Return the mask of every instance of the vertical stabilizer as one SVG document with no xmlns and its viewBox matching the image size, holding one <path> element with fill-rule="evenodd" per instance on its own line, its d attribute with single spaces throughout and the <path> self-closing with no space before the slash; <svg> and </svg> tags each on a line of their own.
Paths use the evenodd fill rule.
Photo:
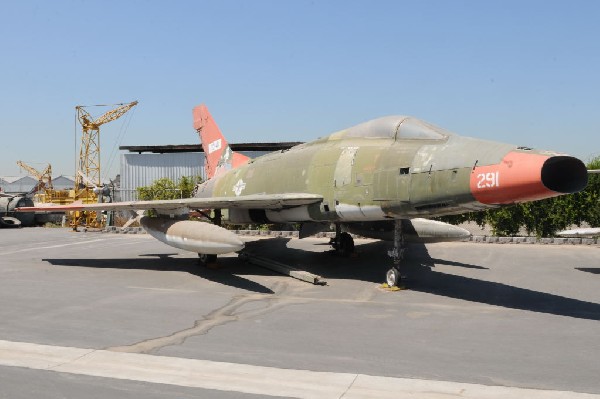
<svg viewBox="0 0 600 399">
<path fill-rule="evenodd" d="M 198 132 L 206 158 L 205 171 L 207 179 L 211 178 L 224 170 L 235 168 L 248 162 L 249 157 L 232 151 L 213 118 L 204 104 L 202 104 L 193 108 L 194 129 Z"/>
</svg>

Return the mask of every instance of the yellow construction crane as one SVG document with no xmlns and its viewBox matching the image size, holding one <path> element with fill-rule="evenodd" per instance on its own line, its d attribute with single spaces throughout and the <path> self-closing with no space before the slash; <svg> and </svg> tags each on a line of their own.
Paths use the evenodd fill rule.
<svg viewBox="0 0 600 399">
<path fill-rule="evenodd" d="M 51 202 L 51 198 L 53 190 L 52 179 L 51 175 L 52 173 L 50 164 L 41 172 L 34 168 L 28 165 L 22 161 L 16 161 L 18 166 L 26 171 L 31 175 L 38 179 L 38 183 L 32 191 L 32 193 L 40 194 L 43 191 L 45 195 L 45 200 L 41 202 Z"/>
<path fill-rule="evenodd" d="M 78 172 L 75 177 L 76 181 L 76 190 L 85 185 L 81 173 L 85 175 L 89 181 L 93 182 L 97 186 L 101 186 L 100 171 L 100 126 L 104 124 L 115 120 L 119 118 L 136 105 L 139 103 L 136 101 L 122 105 L 105 113 L 101 116 L 94 120 L 92 116 L 81 106 L 76 107 L 78 119 L 82 127 L 83 131 L 80 149 Z"/>
<path fill-rule="evenodd" d="M 87 203 L 96 202 L 99 198 L 97 193 L 102 186 L 100 171 L 100 126 L 104 124 L 118 119 L 139 103 L 135 101 L 127 104 L 122 104 L 118 107 L 105 113 L 99 117 L 95 119 L 86 111 L 84 106 L 76 106 L 77 116 L 83 130 L 80 149 L 78 170 L 75 176 L 75 199 Z M 99 227 L 103 224 L 94 212 L 86 212 L 75 216 L 72 220 L 72 225 L 75 229 L 77 225 L 84 224 L 91 227 Z"/>
</svg>

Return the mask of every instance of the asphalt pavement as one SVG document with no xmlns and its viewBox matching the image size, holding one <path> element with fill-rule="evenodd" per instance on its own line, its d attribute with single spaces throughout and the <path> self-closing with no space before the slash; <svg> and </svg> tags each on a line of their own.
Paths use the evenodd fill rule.
<svg viewBox="0 0 600 399">
<path fill-rule="evenodd" d="M 322 276 L 328 285 L 312 285 L 248 263 L 234 255 L 220 257 L 217 269 L 199 265 L 196 254 L 174 249 L 142 234 L 75 233 L 66 228 L 0 229 L 0 398 L 118 397 L 135 398 L 170 397 L 245 398 L 264 397 L 398 397 L 398 393 L 418 392 L 411 397 L 435 398 L 450 394 L 477 397 L 477 391 L 497 397 L 600 397 L 600 247 L 593 246 L 463 243 L 411 244 L 404 267 L 405 290 L 390 292 L 380 287 L 390 263 L 386 255 L 389 244 L 371 240 L 356 240 L 357 256 L 342 259 L 331 252 L 327 238 L 244 238 L 253 252 Z"/>
</svg>

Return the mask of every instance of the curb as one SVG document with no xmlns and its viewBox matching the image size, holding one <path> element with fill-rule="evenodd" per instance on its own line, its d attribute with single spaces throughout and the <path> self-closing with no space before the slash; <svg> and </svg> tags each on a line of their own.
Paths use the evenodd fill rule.
<svg viewBox="0 0 600 399">
<path fill-rule="evenodd" d="M 595 245 L 600 244 L 600 238 L 563 238 L 565 237 L 549 238 L 523 237 L 506 237 L 484 236 L 475 236 L 475 235 L 463 241 L 467 242 L 484 243 L 509 244 L 527 244 L 550 245 Z"/>
<path fill-rule="evenodd" d="M 103 233 L 124 234 L 146 234 L 146 231 L 141 227 L 130 227 L 124 228 L 113 226 L 106 226 L 102 231 Z"/>
</svg>

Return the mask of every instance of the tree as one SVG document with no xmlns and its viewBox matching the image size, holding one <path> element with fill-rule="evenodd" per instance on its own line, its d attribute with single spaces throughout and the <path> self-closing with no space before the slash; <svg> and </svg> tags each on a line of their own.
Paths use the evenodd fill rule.
<svg viewBox="0 0 600 399">
<path fill-rule="evenodd" d="M 165 200 L 185 198 L 190 198 L 196 185 L 203 180 L 198 176 L 194 177 L 188 177 L 184 176 L 178 180 L 177 184 L 168 178 L 163 178 L 156 180 L 151 186 L 137 187 L 138 197 L 141 200 Z"/>
<path fill-rule="evenodd" d="M 580 212 L 584 215 L 582 219 L 592 226 L 600 227 L 600 174 L 590 174 L 589 177 L 588 185 L 585 190 L 581 193 L 582 199 L 582 204 Z M 588 168 L 596 170 L 600 168 L 600 156 L 596 156 L 588 165 Z"/>
</svg>

